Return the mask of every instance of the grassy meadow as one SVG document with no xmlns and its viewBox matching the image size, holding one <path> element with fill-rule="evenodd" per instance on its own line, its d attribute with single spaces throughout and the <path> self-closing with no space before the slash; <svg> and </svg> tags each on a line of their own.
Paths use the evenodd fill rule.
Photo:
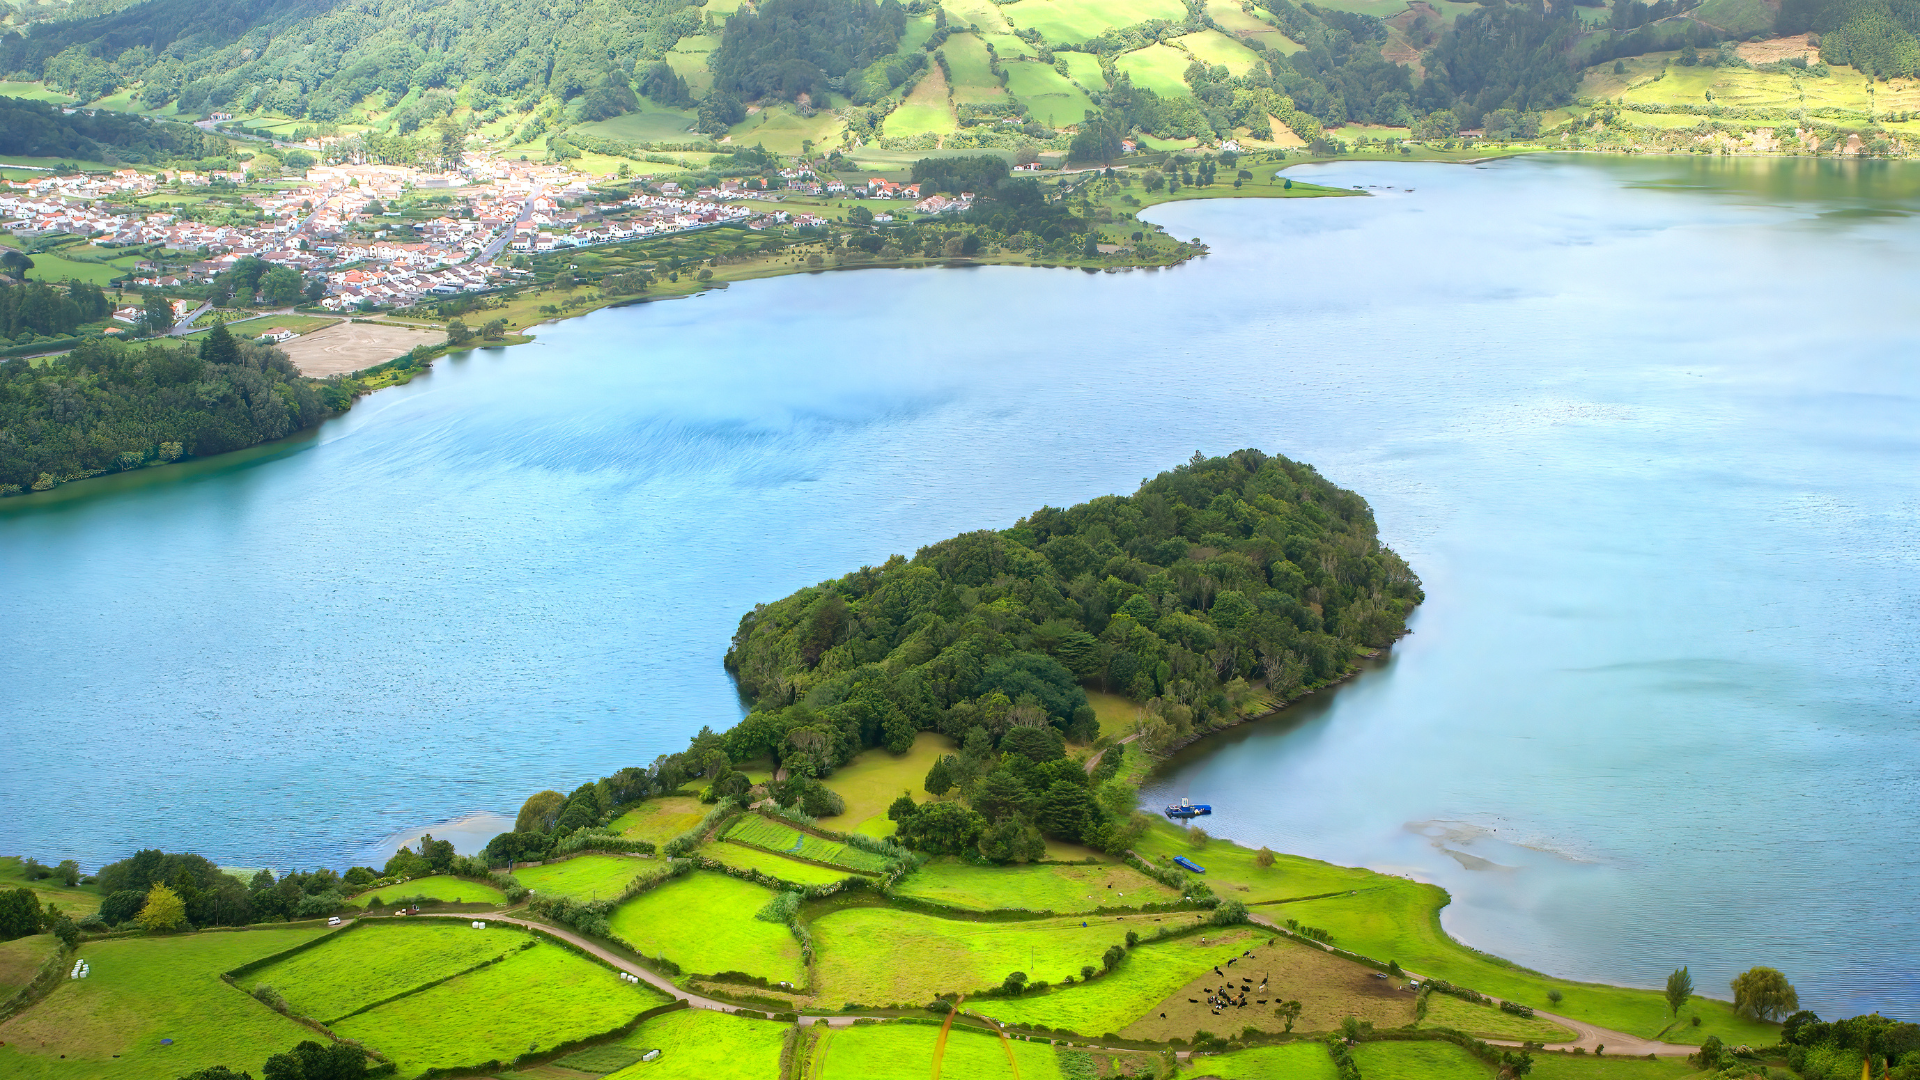
<svg viewBox="0 0 1920 1080">
<path fill-rule="evenodd" d="M 1038 30 L 1050 42 L 1083 42 L 1108 29 L 1134 25 L 1152 19 L 1165 19 L 1176 23 L 1185 17 L 1185 8 L 1176 0 L 1023 0 L 1022 4 L 1006 9 L 1006 18 L 1018 28 Z"/>
<path fill-rule="evenodd" d="M 476 931 L 467 922 L 441 919 L 407 919 L 358 924 L 314 948 L 304 950 L 240 977 L 241 988 L 250 991 L 262 985 L 275 988 L 296 1014 L 330 1023 L 356 1010 L 514 952 L 534 938 L 498 924 Z"/>
<path fill-rule="evenodd" d="M 220 1063 L 257 1069 L 266 1056 L 287 1049 L 314 1033 L 219 979 L 222 972 L 293 947 L 328 931 L 308 926 L 105 940 L 83 945 L 80 954 L 92 966 L 89 979 L 63 981 L 40 1003 L 0 1025 L 0 1075 L 21 1080 L 90 1080 L 107 1074 L 121 1080 L 171 1080 L 185 1073 Z"/>
<path fill-rule="evenodd" d="M 1421 1026 L 1451 1028 L 1484 1038 L 1495 1038 L 1552 1043 L 1569 1042 L 1575 1038 L 1575 1033 L 1560 1025 L 1538 1018 L 1530 1019 L 1504 1012 L 1492 1005 L 1478 1004 L 1443 994 L 1428 994 L 1427 1012 Z"/>
<path fill-rule="evenodd" d="M 942 755 L 956 753 L 957 749 L 952 741 L 935 732 L 919 732 L 909 753 L 897 757 L 882 749 L 866 750 L 823 781 L 826 786 L 840 795 L 847 803 L 844 813 L 826 822 L 838 831 L 855 831 L 880 836 L 893 835 L 894 823 L 885 817 L 888 806 L 904 792 L 911 793 L 917 802 L 928 799 L 923 786 L 927 772 Z"/>
<path fill-rule="evenodd" d="M 625 1058 L 627 1062 L 611 1072 L 608 1080 L 762 1080 L 780 1075 L 781 1051 L 789 1026 L 781 1023 L 737 1018 L 703 1009 L 685 1009 L 649 1019 L 619 1041 L 560 1059 L 557 1065 L 587 1072 Z M 651 1062 L 640 1062 L 638 1058 L 651 1049 L 663 1050 L 661 1057 Z"/>
<path fill-rule="evenodd" d="M 714 843 L 697 849 L 700 854 L 729 866 L 758 871 L 781 881 L 799 885 L 827 884 L 850 877 L 850 871 L 802 862 L 738 843 Z"/>
<path fill-rule="evenodd" d="M 1134 85 L 1147 87 L 1164 97 L 1191 96 L 1191 89 L 1184 81 L 1183 74 L 1191 59 L 1183 52 L 1167 44 L 1156 44 L 1147 48 L 1126 54 L 1116 61 L 1116 70 L 1129 74 Z"/>
<path fill-rule="evenodd" d="M 1318 1042 L 1298 1042 L 1277 1046 L 1252 1048 L 1218 1055 L 1208 1055 L 1191 1061 L 1187 1070 L 1197 1077 L 1216 1077 L 1227 1080 L 1337 1080 L 1337 1071 L 1326 1048 Z"/>
<path fill-rule="evenodd" d="M 1495 1071 L 1460 1047 L 1448 1042 L 1382 1042 L 1362 1043 L 1352 1050 L 1356 1065 L 1366 1080 L 1492 1080 Z"/>
<path fill-rule="evenodd" d="M 923 134 L 945 134 L 956 130 L 956 123 L 948 98 L 946 80 L 937 67 L 930 69 L 899 107 L 887 116 L 884 125 L 885 134 L 890 137 L 908 137 Z"/>
<path fill-rule="evenodd" d="M 504 1060 L 617 1028 L 641 1012 L 665 1002 L 666 997 L 649 986 L 624 982 L 610 969 L 544 941 L 509 958 L 330 1025 L 336 1033 L 380 1050 L 399 1065 L 400 1075 L 409 1077 L 429 1068 L 448 1068 Z"/>
<path fill-rule="evenodd" d="M 623 855 L 605 854 L 582 854 L 536 867 L 516 868 L 513 877 L 538 896 L 564 896 L 582 900 L 613 899 L 621 895 L 637 877 L 658 871 L 662 864 L 658 861 Z"/>
<path fill-rule="evenodd" d="M 1051 66 L 1035 60 L 1002 64 L 1009 75 L 1008 89 L 1026 103 L 1032 115 L 1044 122 L 1051 116 L 1053 123 L 1062 126 L 1080 123 L 1086 111 L 1092 108 L 1092 102 L 1083 88 L 1062 76 Z"/>
<path fill-rule="evenodd" d="M 889 1024 L 846 1028 L 830 1032 L 815 1049 L 810 1080 L 925 1080 L 932 1072 L 940 1030 L 934 1026 Z M 957 1026 L 949 1034 L 940 1062 L 940 1076 L 964 1080 L 986 1080 L 1000 1076 L 1022 1080 L 1064 1080 L 1057 1053 L 1051 1045 L 1017 1040 L 1002 1041 L 997 1035 Z M 1017 1065 L 1017 1074 L 1009 1063 L 1009 1051 Z"/>
<path fill-rule="evenodd" d="M 75 918 L 98 910 L 103 898 L 95 888 L 86 885 L 66 886 L 51 877 L 29 882 L 21 857 L 0 857 L 0 889 L 31 888 L 43 905 L 51 903 L 58 909 Z"/>
<path fill-rule="evenodd" d="M 718 873 L 697 872 L 648 891 L 615 909 L 608 921 L 614 936 L 645 955 L 666 956 L 688 972 L 706 974 L 735 971 L 799 985 L 806 983 L 799 945 L 785 926 L 753 918 L 773 897 L 771 890 Z"/>
<path fill-rule="evenodd" d="M 1696 1075 L 1696 1071 L 1681 1058 L 1627 1058 L 1616 1056 L 1600 1056 L 1542 1053 L 1533 1055 L 1534 1068 L 1530 1076 L 1535 1080 L 1669 1080 Z"/>
<path fill-rule="evenodd" d="M 1068 1029 L 1090 1037 L 1120 1032 L 1143 1017 L 1182 987 L 1261 942 L 1266 936 L 1251 929 L 1241 928 L 1214 933 L 1204 932 L 1137 946 L 1113 973 L 1096 978 L 1092 982 L 1016 999 L 978 1003 L 981 1010 L 1001 1021 Z"/>
<path fill-rule="evenodd" d="M 18 938 L 0 944 L 0 1002 L 4 1002 L 31 982 L 46 962 L 59 951 L 59 942 L 53 935 L 44 933 Z"/>
<path fill-rule="evenodd" d="M 869 852 L 802 832 L 792 827 L 755 814 L 749 814 L 736 821 L 724 834 L 725 839 L 775 853 L 853 870 L 875 873 L 885 871 L 886 860 Z"/>
<path fill-rule="evenodd" d="M 1088 691 L 1087 696 L 1098 717 L 1100 735 L 1117 740 L 1133 734 L 1143 709 L 1139 704 L 1124 696 L 1096 691 Z"/>
<path fill-rule="evenodd" d="M 1415 1019 L 1416 995 L 1387 980 L 1375 978 L 1372 970 L 1331 955 L 1319 949 L 1282 939 L 1252 948 L 1253 956 L 1241 958 L 1236 965 L 1222 965 L 1226 980 L 1210 968 L 1188 973 L 1196 975 L 1122 1031 L 1127 1037 L 1152 1040 L 1191 1039 L 1197 1031 L 1236 1031 L 1248 1027 L 1280 1034 L 1286 1026 L 1273 1010 L 1281 1001 L 1298 1000 L 1303 1009 L 1293 1029 L 1297 1032 L 1323 1032 L 1337 1029 L 1346 1016 L 1354 1016 L 1384 1029 L 1408 1025 Z M 1247 993 L 1248 1005 L 1228 1007 L 1217 1017 L 1204 1002 L 1208 992 L 1219 989 L 1224 981 Z"/>
<path fill-rule="evenodd" d="M 1092 911 L 1101 907 L 1132 907 L 1179 901 L 1180 894 L 1121 864 L 1075 865 L 1048 864 L 999 867 L 983 867 L 945 858 L 928 864 L 902 881 L 897 890 L 902 895 L 966 910 L 1032 910 L 1064 914 Z"/>
<path fill-rule="evenodd" d="M 625 837 L 663 843 L 680 835 L 699 824 L 709 809 L 692 796 L 668 796 L 648 800 L 615 819 L 609 826 Z"/>
<path fill-rule="evenodd" d="M 433 875 L 425 877 L 414 878 L 400 884 L 370 891 L 354 898 L 355 902 L 370 905 L 377 899 L 382 905 L 390 905 L 402 899 L 424 896 L 432 900 L 448 903 L 473 903 L 506 906 L 506 895 L 490 884 L 444 875 Z"/>
</svg>

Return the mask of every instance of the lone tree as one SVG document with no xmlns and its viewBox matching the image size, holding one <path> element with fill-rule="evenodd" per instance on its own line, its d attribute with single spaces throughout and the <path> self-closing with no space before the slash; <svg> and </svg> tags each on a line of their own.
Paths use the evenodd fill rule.
<svg viewBox="0 0 1920 1080">
<path fill-rule="evenodd" d="M 924 788 L 928 793 L 937 797 L 942 796 L 952 789 L 954 784 L 948 755 L 940 758 L 931 766 L 924 782 Z"/>
<path fill-rule="evenodd" d="M 1736 1013 L 1744 1017 L 1762 1020 L 1771 1020 L 1794 1012 L 1798 1007 L 1797 993 L 1781 971 L 1760 965 L 1731 980 Z"/>
<path fill-rule="evenodd" d="M 1294 1024 L 1298 1019 L 1302 1011 L 1302 1003 L 1296 1000 L 1289 1000 L 1278 1005 L 1275 1009 L 1275 1015 L 1285 1023 L 1285 1033 L 1291 1033 Z"/>
<path fill-rule="evenodd" d="M 1671 1016 L 1677 1018 L 1678 1013 L 1693 994 L 1693 985 L 1688 968 L 1682 967 L 1674 971 L 1669 977 L 1666 984 L 1665 995 Z"/>
</svg>

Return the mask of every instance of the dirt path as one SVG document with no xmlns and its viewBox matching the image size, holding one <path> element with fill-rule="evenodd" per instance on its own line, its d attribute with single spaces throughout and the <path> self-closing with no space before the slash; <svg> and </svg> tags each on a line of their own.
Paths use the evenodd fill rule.
<svg viewBox="0 0 1920 1080">
<path fill-rule="evenodd" d="M 1107 751 L 1117 746 L 1122 747 L 1138 738 L 1140 734 L 1136 733 L 1123 738 L 1111 746 L 1104 748 L 1089 759 L 1085 767 L 1087 775 L 1091 775 L 1097 767 Z"/>
</svg>

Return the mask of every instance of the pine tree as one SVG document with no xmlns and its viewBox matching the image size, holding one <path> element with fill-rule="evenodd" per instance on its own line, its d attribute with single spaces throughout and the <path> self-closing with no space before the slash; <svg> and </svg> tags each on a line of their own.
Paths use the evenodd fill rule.
<svg viewBox="0 0 1920 1080">
<path fill-rule="evenodd" d="M 218 323 L 200 345 L 199 357 L 209 364 L 232 365 L 241 362 L 237 343 L 223 321 Z"/>
</svg>

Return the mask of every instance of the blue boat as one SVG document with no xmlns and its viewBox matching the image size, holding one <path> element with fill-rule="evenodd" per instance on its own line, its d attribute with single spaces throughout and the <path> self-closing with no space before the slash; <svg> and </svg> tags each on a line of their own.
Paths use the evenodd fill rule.
<svg viewBox="0 0 1920 1080">
<path fill-rule="evenodd" d="M 1176 865 L 1193 872 L 1203 874 L 1206 872 L 1205 868 L 1196 864 L 1182 856 L 1176 856 L 1173 860 Z"/>
<path fill-rule="evenodd" d="M 1211 804 L 1195 804 L 1184 797 L 1178 804 L 1166 806 L 1164 813 L 1171 818 L 1189 818 L 1211 814 Z"/>
</svg>

